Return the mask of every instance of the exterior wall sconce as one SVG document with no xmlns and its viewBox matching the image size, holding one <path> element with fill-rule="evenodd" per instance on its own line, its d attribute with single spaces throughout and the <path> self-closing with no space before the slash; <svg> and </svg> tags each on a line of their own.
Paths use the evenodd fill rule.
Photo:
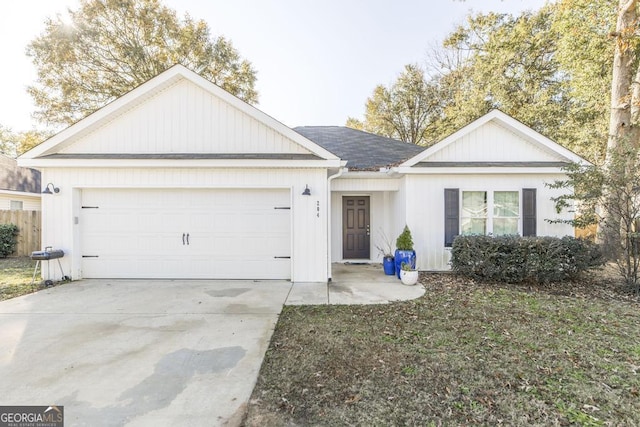
<svg viewBox="0 0 640 427">
<path fill-rule="evenodd" d="M 60 192 L 60 188 L 59 187 L 55 187 L 53 183 L 48 183 L 46 187 L 42 192 L 42 194 L 52 194 L 56 193 L 56 194 Z"/>
<path fill-rule="evenodd" d="M 305 189 L 302 194 L 302 195 L 309 196 L 311 195 L 311 193 L 310 189 L 307 184 L 305 187 Z"/>
</svg>

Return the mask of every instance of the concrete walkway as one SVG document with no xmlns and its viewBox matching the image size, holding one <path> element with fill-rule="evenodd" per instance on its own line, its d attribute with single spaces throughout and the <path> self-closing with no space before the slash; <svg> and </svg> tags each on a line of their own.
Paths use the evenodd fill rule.
<svg viewBox="0 0 640 427">
<path fill-rule="evenodd" d="M 320 285 L 277 281 L 82 280 L 6 301 L 0 302 L 0 405 L 64 405 L 66 426 L 122 426 L 177 425 L 238 426 L 242 418 L 283 304 L 371 304 L 419 297 L 425 291 L 421 285 L 408 287 L 392 276 L 384 276 L 380 266 L 358 265 L 335 265 L 333 283 Z"/>
<path fill-rule="evenodd" d="M 295 283 L 284 305 L 361 304 L 376 304 L 415 299 L 423 295 L 425 291 L 423 285 L 407 286 L 403 285 L 400 280 L 393 276 L 384 275 L 381 265 L 359 264 L 332 264 L 333 279 L 329 284 L 307 283 Z"/>
</svg>

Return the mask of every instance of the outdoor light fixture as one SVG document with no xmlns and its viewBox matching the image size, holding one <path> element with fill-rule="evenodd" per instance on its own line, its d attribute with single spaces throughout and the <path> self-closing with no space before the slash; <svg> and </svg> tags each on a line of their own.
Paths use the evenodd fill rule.
<svg viewBox="0 0 640 427">
<path fill-rule="evenodd" d="M 46 187 L 42 192 L 42 194 L 52 194 L 56 193 L 56 194 L 60 192 L 60 190 L 57 186 L 56 188 L 53 183 L 48 183 Z"/>
<path fill-rule="evenodd" d="M 309 196 L 311 195 L 311 192 L 307 184 L 305 187 L 305 189 L 302 194 L 302 195 Z"/>
</svg>

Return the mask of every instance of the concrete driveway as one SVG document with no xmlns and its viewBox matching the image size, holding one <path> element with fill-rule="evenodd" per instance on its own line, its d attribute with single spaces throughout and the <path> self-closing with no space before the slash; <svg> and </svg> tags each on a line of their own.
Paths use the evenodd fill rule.
<svg viewBox="0 0 640 427">
<path fill-rule="evenodd" d="M 87 280 L 73 283 L 0 303 L 0 405 L 64 405 L 66 426 L 230 425 L 237 425 L 254 386 L 261 363 L 278 316 L 292 287 L 291 283 L 272 281 L 168 281 Z"/>
</svg>

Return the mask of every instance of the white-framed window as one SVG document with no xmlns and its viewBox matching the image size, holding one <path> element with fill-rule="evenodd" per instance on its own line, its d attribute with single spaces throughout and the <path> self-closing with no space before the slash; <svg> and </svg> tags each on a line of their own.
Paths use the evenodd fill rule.
<svg viewBox="0 0 640 427">
<path fill-rule="evenodd" d="M 488 212 L 487 205 L 488 207 L 487 192 L 485 191 L 462 191 L 461 216 L 461 231 L 462 235 L 478 234 L 483 235 L 487 234 Z"/>
<path fill-rule="evenodd" d="M 520 204 L 520 191 L 469 191 L 463 190 L 461 196 L 460 225 L 460 231 L 462 235 L 478 234 L 483 235 L 491 234 L 496 235 L 510 235 L 521 234 L 520 223 L 521 215 Z"/>
<path fill-rule="evenodd" d="M 10 200 L 10 210 L 23 210 L 23 202 L 21 201 Z"/>
<path fill-rule="evenodd" d="M 520 212 L 520 195 L 519 191 L 495 191 L 493 201 L 493 235 L 512 235 L 519 234 Z"/>
</svg>

